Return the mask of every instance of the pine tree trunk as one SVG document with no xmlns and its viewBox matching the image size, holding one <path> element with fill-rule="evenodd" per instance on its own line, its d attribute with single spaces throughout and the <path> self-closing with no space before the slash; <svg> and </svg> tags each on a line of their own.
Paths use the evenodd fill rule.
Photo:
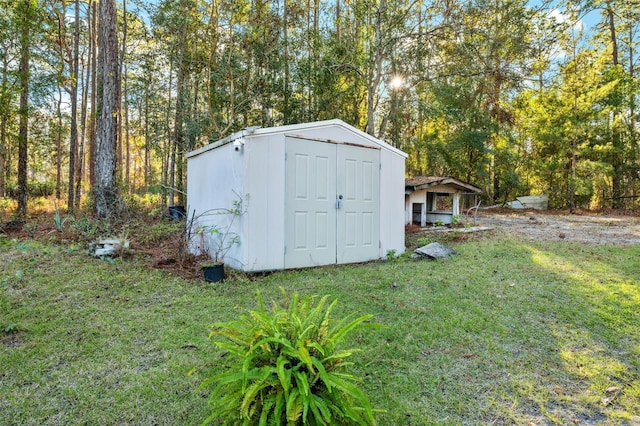
<svg viewBox="0 0 640 426">
<path fill-rule="evenodd" d="M 180 181 L 180 177 L 175 175 L 181 172 L 181 166 L 176 164 L 176 161 L 183 161 L 177 157 L 182 153 L 184 146 L 184 136 L 183 127 L 185 103 L 185 86 L 184 82 L 185 78 L 185 69 L 184 61 L 186 45 L 187 30 L 185 25 L 180 34 L 179 52 L 177 64 L 176 89 L 176 104 L 172 145 L 171 147 L 169 175 L 169 206 L 173 206 L 175 202 L 175 190 Z"/>
<path fill-rule="evenodd" d="M 62 102 L 63 98 L 62 93 L 62 87 L 58 85 L 58 100 L 56 109 L 57 121 L 56 149 L 56 182 L 55 197 L 57 201 L 61 198 L 62 164 L 62 132 L 63 128 L 62 107 Z"/>
<path fill-rule="evenodd" d="M 94 192 L 96 214 L 100 217 L 115 217 L 118 212 L 118 204 L 119 198 L 116 177 L 116 152 L 118 125 L 118 110 L 120 91 L 120 68 L 118 50 L 116 5 L 115 0 L 101 0 L 99 4 L 98 63 L 98 107 L 96 141 L 95 183 Z"/>
<path fill-rule="evenodd" d="M 87 114 L 88 106 L 88 96 L 92 82 L 91 74 L 92 70 L 91 54 L 89 51 L 87 58 L 88 63 L 85 65 L 84 74 L 81 105 L 80 132 L 78 163 L 78 168 L 76 174 L 74 208 L 79 208 L 82 190 L 83 176 L 85 172 L 85 152 L 87 133 L 92 124 L 88 122 Z M 87 11 L 87 21 L 90 22 L 91 16 L 91 2 L 89 2 L 89 7 Z M 92 35 L 92 31 L 89 27 L 89 38 L 91 39 Z M 90 48 L 91 51 L 91 42 L 89 42 Z"/>
<path fill-rule="evenodd" d="M 151 168 L 150 161 L 150 145 L 149 141 L 150 137 L 149 120 L 149 91 L 147 87 L 144 93 L 144 194 L 148 193 L 149 189 L 150 181 L 150 172 Z"/>
<path fill-rule="evenodd" d="M 126 0 L 123 0 L 123 29 L 122 52 L 121 66 L 122 74 L 122 81 L 123 95 L 121 99 L 122 106 L 121 109 L 124 116 L 123 121 L 124 125 L 124 129 L 121 133 L 121 140 L 123 140 L 124 150 L 124 158 L 121 167 L 124 166 L 124 179 L 127 190 L 131 192 L 130 167 L 130 141 L 129 122 L 128 99 L 128 84 L 126 60 L 125 57 L 127 53 L 128 22 L 127 19 L 127 4 Z M 124 131 L 124 138 L 122 138 L 122 134 Z"/>
<path fill-rule="evenodd" d="M 70 132 L 69 155 L 68 197 L 67 204 L 68 211 L 73 211 L 75 197 L 74 192 L 75 174 L 77 170 L 76 158 L 78 141 L 77 99 L 78 87 L 79 53 L 80 21 L 80 9 L 79 0 L 75 0 L 74 42 L 73 47 L 72 70 L 70 101 L 71 103 L 71 125 Z"/>
<path fill-rule="evenodd" d="M 90 20 L 90 59 L 91 76 L 91 109 L 89 125 L 89 159 L 88 163 L 89 169 L 89 182 L 93 188 L 95 185 L 96 141 L 96 131 L 98 109 L 97 92 L 97 36 L 98 26 L 97 21 L 98 5 L 96 1 L 90 0 L 91 11 Z"/>
<path fill-rule="evenodd" d="M 617 127 L 615 121 L 612 124 L 612 143 L 616 154 L 612 164 L 613 169 L 612 184 L 612 206 L 615 210 L 621 207 L 622 183 L 623 166 L 621 156 L 623 150 L 620 131 Z M 617 39 L 613 8 L 610 1 L 606 1 L 606 11 L 610 35 L 612 54 L 612 60 L 614 67 L 619 64 Z"/>
<path fill-rule="evenodd" d="M 380 0 L 376 11 L 375 26 L 374 30 L 375 34 L 374 39 L 374 51 L 369 53 L 372 55 L 372 62 L 367 73 L 367 117 L 366 132 L 374 137 L 376 136 L 375 127 L 375 111 L 377 107 L 378 88 L 382 77 L 382 69 L 384 58 L 383 22 L 383 18 L 386 10 L 386 0 Z"/>
<path fill-rule="evenodd" d="M 172 141 L 171 137 L 172 133 L 171 126 L 171 108 L 167 106 L 165 117 L 165 125 L 166 137 L 163 141 L 162 158 L 162 175 L 161 179 L 163 188 L 161 193 L 162 195 L 162 204 L 166 206 L 168 197 L 168 191 L 166 191 L 166 187 L 171 185 L 170 178 L 169 179 L 171 165 L 170 164 Z M 171 99 L 171 95 L 173 84 L 173 71 L 174 61 L 171 61 L 170 65 L 168 86 L 169 90 L 169 99 Z M 169 205 L 173 205 L 172 201 Z"/>
<path fill-rule="evenodd" d="M 0 197 L 5 197 L 6 181 L 8 177 L 9 163 L 7 160 L 8 149 L 7 151 L 7 125 L 9 110 L 8 106 L 4 101 L 4 95 L 6 92 L 8 81 L 7 75 L 9 62 L 7 55 L 3 55 L 2 82 L 0 85 L 3 95 L 2 99 L 3 101 L 1 106 L 0 104 Z"/>
<path fill-rule="evenodd" d="M 20 92 L 19 123 L 18 154 L 18 202 L 16 214 L 16 219 L 25 219 L 27 215 L 27 169 L 28 147 L 28 133 L 30 74 L 31 21 L 31 16 L 33 12 L 31 9 L 33 5 L 31 2 L 24 2 L 21 17 L 20 47 L 21 51 L 20 56 L 19 72 Z"/>
</svg>

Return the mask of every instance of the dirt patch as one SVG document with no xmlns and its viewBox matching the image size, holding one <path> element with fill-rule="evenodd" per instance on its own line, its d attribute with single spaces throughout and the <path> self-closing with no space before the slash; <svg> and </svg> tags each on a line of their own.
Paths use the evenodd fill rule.
<svg viewBox="0 0 640 426">
<path fill-rule="evenodd" d="M 10 348 L 16 348 L 22 346 L 24 343 L 19 334 L 14 332 L 15 333 L 10 333 L 3 335 L 5 336 L 0 336 L 0 340 L 5 347 Z"/>
<path fill-rule="evenodd" d="M 148 268 L 165 270 L 188 279 L 201 279 L 202 273 L 199 263 L 206 258 L 188 253 L 185 248 L 184 222 L 173 221 L 166 217 L 158 218 L 143 214 L 132 216 L 130 220 L 111 223 L 109 227 L 100 228 L 101 220 L 81 211 L 77 219 L 70 220 L 58 229 L 55 225 L 52 212 L 33 212 L 27 221 L 3 221 L 0 215 L 0 238 L 41 241 L 46 244 L 54 243 L 71 244 L 88 250 L 89 245 L 102 238 L 126 235 L 130 242 L 130 250 L 118 254 L 118 256 L 127 259 L 137 256 Z"/>
<path fill-rule="evenodd" d="M 508 210 L 501 209 L 497 210 L 480 210 L 477 217 L 477 225 L 490 227 L 528 241 L 562 241 L 601 244 L 618 244 L 623 245 L 640 244 L 640 217 L 632 215 L 583 213 L 571 214 L 565 211 Z"/>
</svg>

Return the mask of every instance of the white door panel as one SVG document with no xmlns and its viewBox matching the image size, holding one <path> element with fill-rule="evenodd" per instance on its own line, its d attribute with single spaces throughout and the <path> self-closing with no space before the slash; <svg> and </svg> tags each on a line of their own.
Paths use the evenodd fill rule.
<svg viewBox="0 0 640 426">
<path fill-rule="evenodd" d="M 379 208 L 380 150 L 363 147 L 287 137 L 286 142 L 285 233 L 285 268 L 366 261 L 379 258 Z"/>
<path fill-rule="evenodd" d="M 285 233 L 285 268 L 292 268 L 336 263 L 336 238 L 335 201 L 336 175 L 335 145 L 310 141 L 302 139 L 287 138 L 286 145 Z"/>
<path fill-rule="evenodd" d="M 349 263 L 376 259 L 380 258 L 379 247 L 379 192 L 380 150 L 343 144 L 338 146 L 338 198 L 342 197 L 337 214 L 337 263 Z"/>
</svg>

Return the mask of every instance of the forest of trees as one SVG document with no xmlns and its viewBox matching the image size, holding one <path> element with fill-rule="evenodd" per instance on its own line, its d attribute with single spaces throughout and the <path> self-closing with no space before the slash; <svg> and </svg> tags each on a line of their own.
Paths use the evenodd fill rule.
<svg viewBox="0 0 640 426">
<path fill-rule="evenodd" d="M 553 208 L 632 208 L 640 206 L 640 151 L 638 117 L 640 87 L 636 73 L 640 40 L 640 2 L 634 0 L 199 0 L 0 0 L 0 185 L 0 196 L 18 199 L 19 216 L 25 214 L 27 196 L 50 193 L 71 211 L 87 200 L 110 209 L 120 194 L 160 193 L 163 204 L 184 204 L 185 153 L 249 126 L 270 126 L 339 118 L 409 153 L 407 175 L 448 175 L 479 185 L 488 204 L 502 203 L 522 194 L 548 193 Z M 115 95 L 113 106 L 104 93 Z"/>
</svg>

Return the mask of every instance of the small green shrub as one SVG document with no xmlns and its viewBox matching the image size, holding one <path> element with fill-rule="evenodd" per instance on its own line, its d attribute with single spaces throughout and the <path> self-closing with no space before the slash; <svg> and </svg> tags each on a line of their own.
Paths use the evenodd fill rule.
<svg viewBox="0 0 640 426">
<path fill-rule="evenodd" d="M 394 249 L 390 249 L 392 250 L 387 250 L 386 255 L 387 261 L 393 261 L 397 259 L 397 251 Z"/>
<path fill-rule="evenodd" d="M 418 247 L 421 247 L 429 244 L 433 241 L 430 238 L 426 237 L 422 237 L 418 239 L 417 242 Z"/>
<path fill-rule="evenodd" d="M 123 198 L 129 212 L 135 215 L 147 215 L 151 210 L 158 209 L 162 213 L 166 212 L 166 207 L 162 202 L 160 195 L 131 193 L 124 188 L 123 187 L 122 192 Z M 160 217 L 163 215 L 159 215 L 156 217 Z"/>
<path fill-rule="evenodd" d="M 69 216 L 62 218 L 60 211 L 57 205 L 57 203 L 54 199 L 54 206 L 55 212 L 53 220 L 56 228 L 61 233 L 64 229 L 64 225 L 69 218 Z"/>
<path fill-rule="evenodd" d="M 164 242 L 171 241 L 177 235 L 179 235 L 184 232 L 184 222 L 174 221 L 170 222 L 160 222 L 144 228 L 146 230 L 137 237 L 141 244 L 160 244 Z"/>
<path fill-rule="evenodd" d="M 404 259 L 402 260 L 410 259 L 412 255 L 413 251 L 409 250 L 410 251 L 405 251 L 399 255 L 397 259 Z"/>
<path fill-rule="evenodd" d="M 0 197 L 0 222 L 2 222 L 6 221 L 10 211 L 15 208 L 15 201 L 9 198 L 4 197 Z"/>
<path fill-rule="evenodd" d="M 274 301 L 271 310 L 266 309 L 258 292 L 259 308 L 231 322 L 214 324 L 209 337 L 221 337 L 215 343 L 233 356 L 233 362 L 226 372 L 204 380 L 201 387 L 213 386 L 209 401 L 212 411 L 205 424 L 217 418 L 225 424 L 262 425 L 371 425 L 375 424 L 372 408 L 368 399 L 355 383 L 356 378 L 345 370 L 352 364 L 346 361 L 357 349 L 338 349 L 346 335 L 372 316 L 366 315 L 355 318 L 352 314 L 335 323 L 329 317 L 338 300 L 327 306 L 328 295 L 324 297 L 314 306 L 314 298 L 299 298 L 298 294 L 293 295 L 287 308 L 280 308 Z"/>
<path fill-rule="evenodd" d="M 48 197 L 52 196 L 55 191 L 56 185 L 55 181 L 46 181 L 42 182 L 38 181 L 27 181 L 27 192 L 30 198 L 41 197 Z M 6 196 L 13 199 L 17 199 L 19 194 L 19 190 L 18 186 L 16 182 L 8 182 L 6 185 Z"/>
<path fill-rule="evenodd" d="M 69 229 L 76 234 L 84 239 L 93 239 L 101 235 L 105 235 L 110 233 L 110 225 L 108 221 L 102 221 L 89 217 L 80 217 L 78 218 L 71 218 Z"/>
</svg>

